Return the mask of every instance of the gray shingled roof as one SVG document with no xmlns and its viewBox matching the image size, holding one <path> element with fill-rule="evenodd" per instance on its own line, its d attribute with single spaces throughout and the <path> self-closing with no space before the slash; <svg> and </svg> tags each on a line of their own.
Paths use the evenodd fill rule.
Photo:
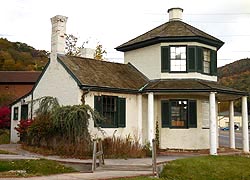
<svg viewBox="0 0 250 180">
<path fill-rule="evenodd" d="M 177 42 L 181 40 L 186 41 L 201 41 L 215 46 L 219 48 L 224 44 L 224 42 L 188 24 L 184 22 L 180 21 L 170 21 L 159 26 L 135 38 L 115 48 L 120 51 L 125 51 L 134 49 L 148 45 L 172 40 Z"/>
<path fill-rule="evenodd" d="M 114 88 L 118 89 L 137 90 L 147 83 L 148 79 L 133 66 L 130 64 L 125 64 L 115 63 L 97 60 L 78 57 L 59 55 L 58 57 L 60 62 L 69 70 L 78 81 L 79 85 L 89 87 L 87 86 L 95 87 Z"/>
<path fill-rule="evenodd" d="M 103 61 L 85 58 L 68 56 L 63 55 L 59 55 L 58 60 L 77 82 L 82 89 L 86 89 L 90 88 L 93 90 L 113 90 L 122 91 L 126 90 L 130 92 L 178 92 L 176 93 L 185 92 L 210 92 L 214 91 L 225 95 L 229 94 L 237 96 L 236 98 L 241 95 L 247 95 L 247 93 L 242 91 L 237 90 L 227 87 L 221 85 L 216 82 L 209 81 L 197 79 L 165 79 L 149 80 L 139 71 L 135 67 L 130 64 L 123 64 Z"/>
</svg>

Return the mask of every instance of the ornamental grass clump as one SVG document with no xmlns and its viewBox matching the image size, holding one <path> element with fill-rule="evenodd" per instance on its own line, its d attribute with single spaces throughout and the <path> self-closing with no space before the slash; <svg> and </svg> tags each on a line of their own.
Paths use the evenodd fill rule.
<svg viewBox="0 0 250 180">
<path fill-rule="evenodd" d="M 146 157 L 146 150 L 144 146 L 140 144 L 138 139 L 136 138 L 137 137 L 133 138 L 129 135 L 125 136 L 127 137 L 117 137 L 115 136 L 111 137 L 107 137 L 103 139 L 103 144 L 104 154 L 106 158 L 139 158 Z"/>
</svg>

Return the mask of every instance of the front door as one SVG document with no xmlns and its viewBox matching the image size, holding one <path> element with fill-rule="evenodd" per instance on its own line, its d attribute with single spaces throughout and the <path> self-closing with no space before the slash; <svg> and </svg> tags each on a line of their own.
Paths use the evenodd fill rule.
<svg viewBox="0 0 250 180">
<path fill-rule="evenodd" d="M 21 105 L 21 120 L 27 120 L 28 118 L 28 104 L 23 104 L 25 105 Z"/>
</svg>

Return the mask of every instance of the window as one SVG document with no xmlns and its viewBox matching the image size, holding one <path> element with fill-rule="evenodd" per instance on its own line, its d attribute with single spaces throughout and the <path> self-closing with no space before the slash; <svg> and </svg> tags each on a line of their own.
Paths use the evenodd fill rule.
<svg viewBox="0 0 250 180">
<path fill-rule="evenodd" d="M 203 52 L 203 67 L 204 73 L 209 74 L 210 74 L 210 50 L 206 49 L 204 49 Z"/>
<path fill-rule="evenodd" d="M 162 100 L 161 104 L 162 116 L 162 127 L 179 128 L 193 128 L 197 127 L 197 120 L 196 105 L 196 101 L 194 100 Z"/>
<path fill-rule="evenodd" d="M 182 46 L 184 47 L 170 47 L 170 71 L 175 72 L 185 72 L 186 70 L 186 47 Z"/>
<path fill-rule="evenodd" d="M 161 71 L 162 73 L 171 72 L 179 72 L 183 73 L 190 72 L 196 72 L 208 75 L 211 75 L 216 76 L 217 74 L 217 52 L 213 50 L 198 46 L 161 46 Z"/>
<path fill-rule="evenodd" d="M 169 102 L 172 104 L 170 104 L 171 110 L 170 109 L 171 114 L 170 123 L 172 127 L 185 127 L 187 119 L 187 101 L 185 100 L 181 100 L 177 101 L 173 101 Z"/>
<path fill-rule="evenodd" d="M 14 116 L 13 114 L 13 120 L 18 120 L 18 107 L 14 107 L 14 114 L 13 112 Z"/>
<path fill-rule="evenodd" d="M 124 98 L 120 98 L 116 96 L 95 96 L 95 109 L 103 116 L 105 120 L 102 122 L 97 122 L 100 127 L 114 128 L 121 127 L 125 127 L 126 105 L 126 99 Z"/>
</svg>

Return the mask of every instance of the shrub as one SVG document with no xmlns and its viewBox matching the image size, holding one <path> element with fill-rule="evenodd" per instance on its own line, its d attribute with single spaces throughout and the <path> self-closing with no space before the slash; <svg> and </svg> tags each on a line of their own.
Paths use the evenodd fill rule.
<svg viewBox="0 0 250 180">
<path fill-rule="evenodd" d="M 36 111 L 36 116 L 30 125 L 31 126 L 25 126 L 27 125 L 25 121 L 21 121 L 16 129 L 21 136 L 26 136 L 25 143 L 28 145 L 46 148 L 54 152 L 59 155 L 79 157 L 83 157 L 92 153 L 92 143 L 88 128 L 89 124 L 89 120 L 93 120 L 96 122 L 97 119 L 101 119 L 99 114 L 93 110 L 90 106 L 86 105 L 60 106 L 55 98 L 51 97 L 46 97 L 36 100 L 36 102 L 39 102 L 39 107 Z"/>
<path fill-rule="evenodd" d="M 29 120 L 20 120 L 19 125 L 18 123 L 17 127 L 15 127 L 16 132 L 17 131 L 21 141 L 26 142 L 24 141 L 29 140 L 25 138 L 27 138 L 28 130 L 29 126 L 30 127 L 33 122 L 33 120 L 31 119 L 27 119 Z"/>
<path fill-rule="evenodd" d="M 3 128 L 9 128 L 10 126 L 10 108 L 6 107 L 8 106 L 4 106 L 0 108 L 0 129 Z"/>
</svg>

